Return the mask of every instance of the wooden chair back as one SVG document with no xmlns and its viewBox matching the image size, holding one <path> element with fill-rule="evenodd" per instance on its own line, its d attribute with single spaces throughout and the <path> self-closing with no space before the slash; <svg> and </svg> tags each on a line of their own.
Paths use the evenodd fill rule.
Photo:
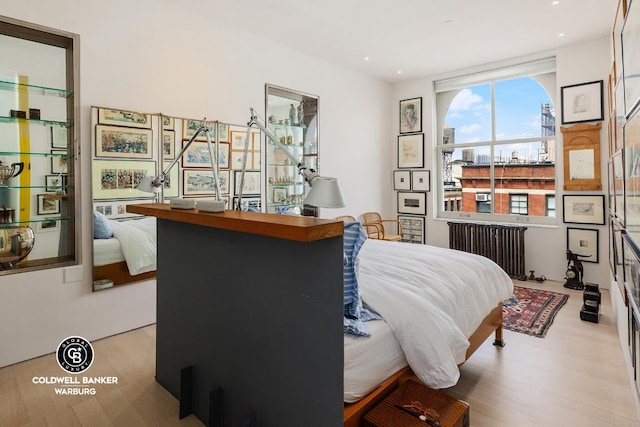
<svg viewBox="0 0 640 427">
<path fill-rule="evenodd" d="M 388 220 L 382 219 L 381 215 L 377 212 L 367 212 L 362 215 L 364 220 L 363 225 L 367 232 L 369 238 L 386 240 L 391 241 L 401 241 L 402 237 L 402 226 L 399 220 Z M 398 234 L 392 234 L 387 232 L 385 228 L 385 223 L 395 223 L 397 226 Z"/>
</svg>

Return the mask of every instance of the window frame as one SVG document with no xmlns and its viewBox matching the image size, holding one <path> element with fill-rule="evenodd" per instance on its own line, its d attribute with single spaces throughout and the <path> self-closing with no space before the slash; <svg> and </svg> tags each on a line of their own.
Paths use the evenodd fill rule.
<svg viewBox="0 0 640 427">
<path fill-rule="evenodd" d="M 553 195 L 557 201 L 559 192 L 559 145 L 558 141 L 559 125 L 556 114 L 556 131 L 554 136 L 514 139 L 496 139 L 496 114 L 495 83 L 525 77 L 529 77 L 536 81 L 547 93 L 554 110 L 557 111 L 556 80 L 555 57 L 533 61 L 451 78 L 434 82 L 434 93 L 436 129 L 436 138 L 433 150 L 436 174 L 434 191 L 436 199 L 434 216 L 439 219 L 471 220 L 501 222 L 525 222 L 535 224 L 558 226 L 558 216 L 548 216 L 545 197 L 545 216 L 536 216 L 517 214 L 505 214 L 453 211 L 443 209 L 446 198 L 443 155 L 445 150 L 481 147 L 489 147 L 490 151 L 489 168 L 491 196 L 494 210 L 496 205 L 496 173 L 494 161 L 496 149 L 502 145 L 548 141 L 554 141 L 553 153 L 554 179 Z M 443 143 L 445 118 L 454 98 L 463 89 L 477 86 L 490 83 L 491 127 L 491 141 L 456 142 L 447 146 Z M 527 212 L 531 212 L 529 199 Z"/>
</svg>

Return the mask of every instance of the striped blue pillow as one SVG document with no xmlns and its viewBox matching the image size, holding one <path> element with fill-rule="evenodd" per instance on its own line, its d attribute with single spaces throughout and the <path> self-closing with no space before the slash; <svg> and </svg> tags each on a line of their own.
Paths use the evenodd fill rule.
<svg viewBox="0 0 640 427">
<path fill-rule="evenodd" d="M 370 336 L 370 332 L 363 322 L 368 320 L 381 319 L 378 315 L 363 307 L 359 291 L 357 276 L 358 255 L 367 238 L 364 228 L 359 222 L 345 222 L 343 239 L 344 243 L 344 264 L 343 273 L 344 287 L 343 291 L 344 307 L 344 332 L 357 335 Z"/>
</svg>

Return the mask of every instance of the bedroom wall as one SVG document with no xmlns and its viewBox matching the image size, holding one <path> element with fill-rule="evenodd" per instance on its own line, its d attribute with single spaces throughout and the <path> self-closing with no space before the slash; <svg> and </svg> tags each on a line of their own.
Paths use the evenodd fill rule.
<svg viewBox="0 0 640 427">
<path fill-rule="evenodd" d="M 572 45 L 553 51 L 452 72 L 435 76 L 430 76 L 394 85 L 392 97 L 397 107 L 399 100 L 421 96 L 423 100 L 426 165 L 434 174 L 437 169 L 433 154 L 434 149 L 435 130 L 430 122 L 435 116 L 434 99 L 432 87 L 434 81 L 549 56 L 556 55 L 556 78 L 557 92 L 553 94 L 556 110 L 560 111 L 560 90 L 562 86 L 598 80 L 605 80 L 605 111 L 608 111 L 606 89 L 610 68 L 610 39 L 607 37 Z M 537 276 L 542 274 L 552 280 L 563 280 L 567 264 L 565 255 L 566 245 L 566 224 L 562 223 L 562 187 L 563 165 L 560 161 L 557 166 L 558 187 L 556 200 L 558 225 L 554 227 L 529 225 L 525 237 L 526 271 L 535 270 Z M 608 226 L 589 226 L 584 227 L 599 229 L 599 263 L 584 263 L 584 276 L 586 281 L 597 283 L 604 288 L 608 288 L 610 284 L 608 260 Z M 435 218 L 435 202 L 436 192 L 428 193 L 426 229 L 426 239 L 428 244 L 448 248 L 448 227 L 445 220 Z M 607 122 L 604 121 L 601 132 L 601 174 L 603 181 L 603 188 L 606 189 L 607 165 Z M 556 158 L 562 160 L 562 135 L 559 128 L 561 122 L 558 117 L 556 131 L 558 138 Z M 391 113 L 394 126 L 393 132 L 397 135 L 397 110 Z M 604 192 L 589 192 L 604 194 Z"/>
<path fill-rule="evenodd" d="M 382 210 L 395 215 L 394 207 L 388 203 L 391 191 L 391 124 L 389 120 L 392 108 L 390 85 L 246 33 L 242 33 L 215 19 L 215 9 L 193 11 L 187 2 L 142 0 L 134 1 L 114 0 L 107 3 L 67 0 L 33 0 L 29 2 L 3 2 L 2 15 L 80 34 L 80 56 L 81 160 L 79 192 L 82 198 L 81 221 L 81 267 L 0 276 L 0 367 L 52 352 L 61 340 L 73 334 L 93 340 L 155 322 L 155 280 L 148 281 L 93 293 L 91 289 L 91 235 L 90 106 L 102 106 L 191 117 L 205 117 L 235 124 L 246 124 L 250 106 L 264 112 L 264 84 L 270 83 L 320 96 L 320 169 L 323 175 L 334 176 L 340 180 L 347 207 L 339 210 L 322 209 L 320 216 L 327 217 L 345 214 L 357 215 L 369 210 Z M 253 272 L 253 278 L 270 272 Z"/>
</svg>

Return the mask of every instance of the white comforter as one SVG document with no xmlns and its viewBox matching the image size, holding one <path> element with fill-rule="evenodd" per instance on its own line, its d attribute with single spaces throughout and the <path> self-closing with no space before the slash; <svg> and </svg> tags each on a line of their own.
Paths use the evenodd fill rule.
<svg viewBox="0 0 640 427">
<path fill-rule="evenodd" d="M 429 246 L 368 239 L 359 254 L 359 267 L 358 280 L 363 301 L 382 316 L 391 328 L 415 374 L 427 385 L 434 388 L 443 388 L 455 385 L 460 377 L 457 365 L 465 360 L 465 354 L 469 344 L 467 339 L 491 310 L 513 293 L 513 282 L 499 266 L 487 258 L 459 251 Z"/>
<path fill-rule="evenodd" d="M 157 263 L 156 258 L 157 238 L 155 217 L 147 217 L 139 220 L 119 221 L 110 220 L 110 224 L 115 238 L 119 240 L 121 245 L 123 254 L 130 274 L 135 275 L 156 270 Z"/>
</svg>

